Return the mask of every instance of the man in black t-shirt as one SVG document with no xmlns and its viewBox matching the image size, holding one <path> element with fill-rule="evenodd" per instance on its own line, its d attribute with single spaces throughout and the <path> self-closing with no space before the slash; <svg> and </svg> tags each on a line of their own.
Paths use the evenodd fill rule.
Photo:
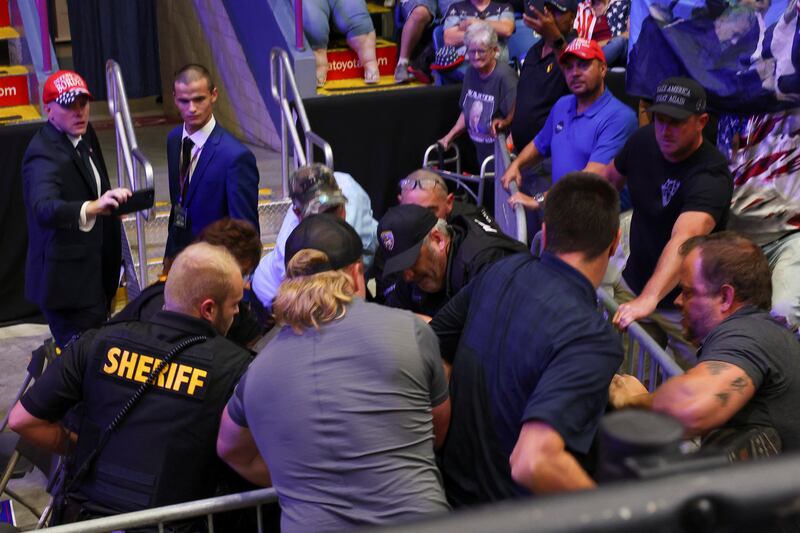
<svg viewBox="0 0 800 533">
<path fill-rule="evenodd" d="M 706 93 L 698 83 L 688 78 L 668 78 L 658 85 L 654 105 L 647 110 L 654 113 L 654 123 L 639 129 L 627 142 L 621 151 L 606 168 L 606 177 L 620 190 L 627 182 L 633 206 L 630 237 L 630 256 L 619 284 L 615 289 L 615 297 L 622 302 L 612 321 L 623 330 L 632 322 L 648 318 L 655 326 L 644 325 L 660 342 L 668 341 L 672 352 L 690 366 L 696 361 L 694 351 L 683 336 L 680 325 L 680 316 L 673 304 L 678 292 L 676 288 L 680 263 L 679 248 L 689 238 L 725 228 L 732 194 L 732 180 L 724 156 L 701 135 L 709 117 L 705 111 Z"/>
<path fill-rule="evenodd" d="M 756 244 L 732 232 L 723 232 L 712 235 L 692 238 L 681 247 L 682 263 L 680 270 L 681 291 L 676 303 L 682 309 L 688 337 L 702 346 L 698 352 L 698 364 L 683 375 L 670 379 L 651 395 L 633 376 L 616 376 L 610 388 L 610 400 L 615 407 L 643 407 L 670 414 L 683 424 L 687 434 L 703 436 L 703 446 L 713 446 L 728 442 L 756 441 L 758 455 L 772 455 L 780 451 L 789 452 L 800 449 L 800 417 L 796 409 L 800 401 L 800 389 L 794 385 L 800 380 L 800 345 L 790 332 L 770 316 L 771 298 L 771 275 L 767 258 Z"/>
<path fill-rule="evenodd" d="M 546 0 L 544 12 L 532 11 L 523 15 L 523 22 L 543 37 L 527 51 L 519 76 L 514 119 L 511 126 L 511 137 L 518 152 L 530 143 L 546 122 L 551 109 L 557 100 L 570 92 L 558 62 L 558 57 L 572 36 L 571 31 L 577 8 L 576 0 Z"/>
</svg>

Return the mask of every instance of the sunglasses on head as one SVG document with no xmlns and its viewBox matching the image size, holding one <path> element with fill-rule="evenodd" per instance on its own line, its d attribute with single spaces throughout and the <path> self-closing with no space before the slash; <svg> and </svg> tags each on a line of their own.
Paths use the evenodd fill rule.
<svg viewBox="0 0 800 533">
<path fill-rule="evenodd" d="M 405 178 L 399 181 L 400 189 L 405 191 L 412 190 L 416 188 L 419 188 L 426 191 L 434 189 L 437 186 L 441 186 L 441 184 L 438 180 L 431 178 L 421 178 L 417 179 L 409 178 Z"/>
</svg>

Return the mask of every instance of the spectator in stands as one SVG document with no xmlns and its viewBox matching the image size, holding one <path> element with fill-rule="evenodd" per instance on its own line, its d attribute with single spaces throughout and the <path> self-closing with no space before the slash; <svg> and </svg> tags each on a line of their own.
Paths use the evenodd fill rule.
<svg viewBox="0 0 800 533">
<path fill-rule="evenodd" d="M 176 74 L 173 85 L 174 100 L 184 122 L 170 132 L 167 139 L 167 154 L 171 207 L 165 256 L 165 266 L 209 224 L 226 216 L 248 220 L 258 231 L 259 227 L 258 208 L 259 175 L 254 154 L 216 122 L 212 111 L 219 93 L 208 70 L 201 65 L 191 64 L 185 66 Z"/>
<path fill-rule="evenodd" d="M 409 62 L 415 49 L 421 40 L 427 27 L 440 18 L 446 13 L 453 0 L 400 0 L 399 7 L 403 21 L 398 58 L 394 76 L 395 83 L 403 83 L 409 81 L 415 77 L 409 69 Z"/>
<path fill-rule="evenodd" d="M 603 52 L 595 41 L 574 39 L 559 56 L 559 61 L 572 94 L 560 98 L 551 111 L 544 125 L 532 142 L 524 148 L 502 177 L 502 184 L 506 188 L 512 180 L 519 185 L 522 177 L 521 170 L 530 165 L 538 164 L 544 157 L 552 156 L 552 178 L 555 183 L 567 173 L 580 170 L 591 172 L 601 172 L 637 128 L 637 120 L 634 111 L 615 98 L 605 86 L 604 79 L 607 69 Z M 508 199 L 511 205 L 521 204 L 528 209 L 538 209 L 544 200 L 544 193 L 538 193 L 532 197 L 519 191 Z"/>
<path fill-rule="evenodd" d="M 332 16 L 339 32 L 346 34 L 348 46 L 355 51 L 364 70 L 364 82 L 368 84 L 377 84 L 380 80 L 380 76 L 376 54 L 376 34 L 365 0 L 349 0 L 342 2 L 336 2 L 332 0 L 305 0 L 303 4 L 303 29 L 314 53 L 316 65 L 316 87 L 323 87 L 327 81 L 328 65 L 327 51 L 329 42 L 330 20 Z"/>
<path fill-rule="evenodd" d="M 547 0 L 544 5 L 544 11 L 540 13 L 537 9 L 523 15 L 523 22 L 542 37 L 527 52 L 520 72 L 514 118 L 511 127 L 511 138 L 518 151 L 528 145 L 543 127 L 552 108 L 561 97 L 569 94 L 569 89 L 557 59 L 574 35 L 571 30 L 576 15 L 576 0 Z"/>
<path fill-rule="evenodd" d="M 590 447 L 607 402 L 607 389 L 623 358 L 619 337 L 597 311 L 595 293 L 618 241 L 619 201 L 615 189 L 596 176 L 586 173 L 574 173 L 565 177 L 552 188 L 545 207 L 544 250 L 541 259 L 521 254 L 494 263 L 455 296 L 430 322 L 440 341 L 443 358 L 451 364 L 452 420 L 440 462 L 448 498 L 454 506 L 472 505 L 524 495 L 589 488 L 595 484 L 580 464 Z"/>
<path fill-rule="evenodd" d="M 451 4 L 444 17 L 443 26 L 444 32 L 443 36 L 445 45 L 454 48 L 458 55 L 465 56 L 468 63 L 472 64 L 471 58 L 468 54 L 469 48 L 466 37 L 467 30 L 474 24 L 484 22 L 494 30 L 496 36 L 494 40 L 495 48 L 489 55 L 499 62 L 507 65 L 509 60 L 506 42 L 515 30 L 515 21 L 514 14 L 511 4 L 489 0 L 461 0 Z M 445 81 L 458 82 L 464 78 L 467 68 L 466 63 L 453 70 L 441 72 Z"/>
<path fill-rule="evenodd" d="M 458 216 L 450 218 L 450 223 L 438 218 L 428 209 L 415 205 L 401 205 L 389 209 L 380 222 L 378 232 L 382 254 L 385 259 L 383 277 L 402 272 L 402 277 L 386 291 L 386 305 L 407 309 L 431 317 L 451 298 L 488 265 L 508 255 L 527 252 L 526 246 L 502 233 L 496 226 L 488 224 L 476 216 Z"/>
<path fill-rule="evenodd" d="M 800 345 L 788 330 L 770 316 L 771 294 L 771 275 L 767 259 L 756 244 L 731 231 L 690 238 L 681 246 L 680 293 L 675 302 L 682 311 L 687 337 L 700 346 L 697 356 L 698 364 L 682 375 L 670 379 L 651 394 L 633 376 L 617 375 L 610 388 L 611 403 L 618 407 L 632 406 L 652 409 L 672 415 L 684 425 L 687 436 L 704 436 L 704 444 L 723 445 L 736 437 L 755 432 L 763 437 L 762 444 L 770 455 L 781 450 L 789 452 L 800 449 L 800 423 L 796 411 L 800 398 Z M 769 439 L 769 428 L 777 431 L 779 439 Z"/>
<path fill-rule="evenodd" d="M 734 185 L 728 229 L 736 231 L 760 245 L 768 259 L 772 273 L 772 314 L 783 317 L 796 329 L 800 326 L 800 226 L 800 172 L 785 163 L 800 157 L 800 107 L 785 112 L 744 116 L 729 116 L 719 129 L 722 142 L 717 145 L 730 145 L 731 151 L 727 154 Z"/>
<path fill-rule="evenodd" d="M 494 139 L 498 132 L 509 127 L 514 115 L 514 103 L 516 96 L 516 75 L 506 62 L 497 60 L 498 43 L 496 31 L 486 22 L 478 21 L 469 25 L 464 35 L 470 67 L 465 74 L 459 102 L 462 111 L 452 129 L 438 141 L 446 150 L 454 139 L 466 130 L 475 145 L 479 163 L 494 153 Z"/>
<path fill-rule="evenodd" d="M 630 234 L 630 255 L 620 280 L 615 288 L 615 298 L 622 303 L 613 319 L 617 326 L 624 329 L 632 322 L 647 319 L 652 322 L 643 324 L 657 341 L 666 343 L 686 366 L 696 362 L 694 351 L 682 334 L 680 314 L 673 304 L 678 294 L 679 248 L 689 238 L 725 228 L 732 194 L 732 182 L 725 158 L 712 144 L 704 140 L 702 132 L 709 118 L 705 111 L 706 93 L 698 83 L 688 78 L 668 78 L 658 85 L 654 105 L 648 109 L 654 114 L 654 123 L 639 129 L 605 170 L 606 177 L 620 190 L 627 182 L 633 206 Z"/>
<path fill-rule="evenodd" d="M 119 218 L 112 215 L 118 206 L 130 197 L 131 191 L 124 188 L 111 189 L 106 168 L 97 138 L 89 122 L 89 102 L 91 95 L 84 80 L 75 72 L 62 70 L 48 76 L 41 96 L 48 120 L 30 141 L 22 163 L 23 189 L 29 239 L 25 275 L 25 296 L 41 308 L 57 345 L 63 347 L 77 334 L 102 324 L 107 318 L 111 302 L 118 288 L 121 258 Z"/>
<path fill-rule="evenodd" d="M 214 450 L 220 415 L 235 385 L 251 361 L 250 353 L 224 338 L 238 310 L 243 284 L 238 263 L 224 248 L 200 243 L 191 245 L 176 258 L 166 283 L 164 309 L 147 321 L 113 324 L 88 332 L 66 348 L 10 412 L 10 427 L 31 443 L 62 455 L 74 451 L 75 470 L 65 492 L 64 522 L 139 510 L 213 496 L 220 464 Z M 78 402 L 84 407 L 79 436 L 70 432 L 58 422 Z M 129 405 L 134 394 L 141 394 L 139 401 Z"/>
<path fill-rule="evenodd" d="M 220 456 L 246 479 L 262 485 L 275 484 L 282 511 L 282 531 L 324 531 L 353 528 L 365 524 L 386 524 L 449 510 L 433 454 L 445 438 L 450 414 L 448 390 L 435 336 L 427 325 L 411 314 L 365 302 L 365 284 L 361 241 L 353 229 L 342 220 L 326 213 L 305 218 L 286 241 L 287 275 L 272 306 L 282 330 L 254 361 L 223 414 L 217 446 Z"/>
<path fill-rule="evenodd" d="M 602 46 L 608 65 L 612 66 L 625 63 L 626 59 L 629 29 L 630 0 L 585 0 L 578 5 L 578 13 L 574 23 L 579 38 L 595 40 Z"/>
<path fill-rule="evenodd" d="M 510 141 L 518 153 L 533 140 L 534 136 L 542 130 L 552 108 L 561 97 L 570 94 L 557 58 L 574 36 L 572 29 L 576 11 L 576 0 L 548 0 L 544 5 L 544 12 L 533 7 L 530 12 L 523 15 L 523 22 L 542 37 L 528 51 L 521 67 L 517 90 L 514 119 L 511 125 Z M 545 156 L 541 162 L 523 169 L 520 190 L 531 197 L 538 193 L 543 193 L 550 187 L 552 180 L 551 159 Z M 541 210 L 526 210 L 528 235 L 532 236 L 539 231 L 541 224 Z"/>
<path fill-rule="evenodd" d="M 361 238 L 364 252 L 363 260 L 366 270 L 371 267 L 377 244 L 376 230 L 378 224 L 372 216 L 371 200 L 367 194 L 351 175 L 341 172 L 334 172 L 323 164 L 315 163 L 296 170 L 290 178 L 289 188 L 293 206 L 287 211 L 277 237 L 274 249 L 262 258 L 253 276 L 252 288 L 265 308 L 270 309 L 280 284 L 285 277 L 284 247 L 288 237 L 301 220 L 310 215 L 326 212 L 334 213 L 347 221 L 358 233 Z"/>
<path fill-rule="evenodd" d="M 243 278 L 248 280 L 261 258 L 262 247 L 260 235 L 248 221 L 226 217 L 209 225 L 200 232 L 197 241 L 224 247 L 233 255 L 239 265 Z M 120 312 L 113 317 L 112 322 L 118 322 L 134 320 L 148 320 L 163 309 L 165 285 L 169 270 L 167 270 L 158 281 L 146 288 Z M 253 302 L 245 301 L 244 297 L 239 304 L 239 311 L 226 335 L 228 339 L 244 347 L 251 347 L 264 334 L 264 329 L 261 325 L 256 311 L 252 308 Z M 245 283 L 245 296 L 250 289 L 249 283 Z"/>
</svg>

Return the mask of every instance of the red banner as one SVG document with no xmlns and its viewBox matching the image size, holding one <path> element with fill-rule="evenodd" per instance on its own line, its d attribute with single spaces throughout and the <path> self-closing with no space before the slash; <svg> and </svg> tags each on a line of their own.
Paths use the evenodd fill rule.
<svg viewBox="0 0 800 533">
<path fill-rule="evenodd" d="M 0 0 L 0 27 L 10 26 L 10 18 L 9 11 L 8 0 Z"/>
<path fill-rule="evenodd" d="M 342 49 L 329 50 L 327 54 L 328 60 L 328 69 L 327 80 L 337 80 L 355 78 L 362 78 L 364 74 L 362 66 L 355 52 L 348 48 Z M 393 75 L 397 59 L 397 50 L 396 45 L 379 43 L 376 49 L 376 53 L 380 75 L 383 76 Z"/>
<path fill-rule="evenodd" d="M 28 84 L 27 75 L 12 76 L 0 77 L 0 107 L 4 107 L 24 105 L 29 103 Z"/>
</svg>

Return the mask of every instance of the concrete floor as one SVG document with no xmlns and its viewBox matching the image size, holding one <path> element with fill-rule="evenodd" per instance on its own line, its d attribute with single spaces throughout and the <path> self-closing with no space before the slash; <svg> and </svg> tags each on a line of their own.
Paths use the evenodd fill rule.
<svg viewBox="0 0 800 533">
<path fill-rule="evenodd" d="M 4 416 L 25 376 L 31 352 L 50 336 L 47 325 L 21 324 L 0 329 L 0 416 Z M 151 125 L 135 128 L 139 147 L 153 166 L 157 201 L 169 201 L 165 146 L 168 132 L 177 125 L 151 115 L 140 120 Z M 112 184 L 116 183 L 116 162 L 115 133 L 109 122 L 107 113 L 103 113 L 104 102 L 93 103 L 92 120 L 97 126 L 97 131 L 104 157 L 112 179 Z M 271 188 L 279 197 L 281 180 L 279 154 L 267 148 L 248 145 L 256 156 L 260 175 L 260 188 Z M 41 510 L 47 502 L 46 479 L 37 469 L 23 478 L 11 481 L 9 488 Z M 14 507 L 18 525 L 24 529 L 30 529 L 37 523 L 34 515 L 23 506 L 15 503 Z M 0 458 L 0 469 L 5 467 L 5 459 Z M 4 494 L 2 499 L 9 497 Z"/>
</svg>

